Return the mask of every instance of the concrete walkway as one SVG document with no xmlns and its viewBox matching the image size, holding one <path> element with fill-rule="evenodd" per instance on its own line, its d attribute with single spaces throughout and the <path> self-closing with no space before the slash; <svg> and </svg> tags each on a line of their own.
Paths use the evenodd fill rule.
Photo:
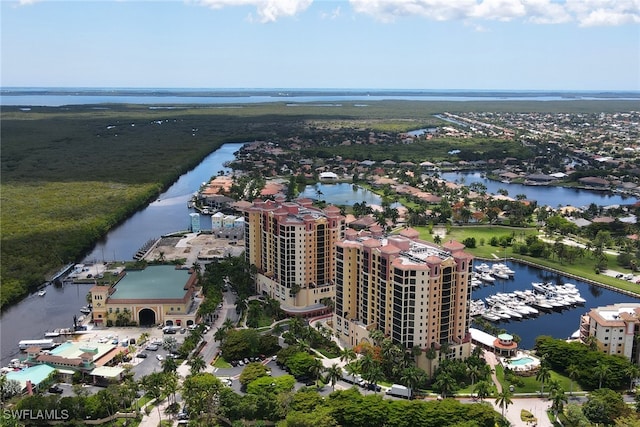
<svg viewBox="0 0 640 427">
<path fill-rule="evenodd" d="M 546 411 L 551 405 L 547 399 L 532 397 L 511 397 L 513 403 L 506 408 L 505 412 L 505 416 L 513 427 L 531 427 L 534 425 L 537 427 L 552 427 L 552 423 L 549 420 Z M 497 357 L 494 353 L 487 351 L 483 351 L 483 357 L 492 370 L 491 378 L 499 394 L 502 390 L 502 385 L 499 381 L 495 372 L 495 367 L 500 363 Z M 536 424 L 527 423 L 521 420 L 521 410 L 526 410 L 532 413 L 537 420 Z M 491 403 L 497 412 L 501 414 L 502 410 L 499 406 L 495 404 L 495 398 L 488 398 L 487 401 Z"/>
</svg>

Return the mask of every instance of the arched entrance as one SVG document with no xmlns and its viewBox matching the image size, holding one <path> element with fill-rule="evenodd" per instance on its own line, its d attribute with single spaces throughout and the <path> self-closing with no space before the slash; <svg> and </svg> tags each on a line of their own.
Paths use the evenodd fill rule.
<svg viewBox="0 0 640 427">
<path fill-rule="evenodd" d="M 148 308 L 145 308 L 139 311 L 139 322 L 140 326 L 148 326 L 156 324 L 156 314 L 153 310 Z"/>
</svg>

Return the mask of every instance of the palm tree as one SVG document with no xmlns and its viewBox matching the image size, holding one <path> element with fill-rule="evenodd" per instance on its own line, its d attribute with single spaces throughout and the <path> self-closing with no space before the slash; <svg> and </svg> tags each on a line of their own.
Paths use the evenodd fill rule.
<svg viewBox="0 0 640 427">
<path fill-rule="evenodd" d="M 635 365 L 630 365 L 626 368 L 625 372 L 629 377 L 630 381 L 630 385 L 629 389 L 631 392 L 634 388 L 633 386 L 634 380 L 640 376 L 640 368 L 639 368 Z"/>
<path fill-rule="evenodd" d="M 313 362 L 309 367 L 309 372 L 316 382 L 316 386 L 317 386 L 317 382 L 321 374 L 325 369 L 323 364 L 322 361 L 316 358 Z"/>
<path fill-rule="evenodd" d="M 379 381 L 383 379 L 383 373 L 381 365 L 377 362 L 369 367 L 369 369 L 363 372 L 363 376 L 364 380 L 370 384 L 374 384 L 374 393 L 377 394 L 377 390 L 375 386 L 376 386 Z"/>
<path fill-rule="evenodd" d="M 219 341 L 221 342 L 226 338 L 227 334 L 227 330 L 226 329 L 221 327 L 222 328 L 217 329 L 213 336 L 214 341 Z"/>
<path fill-rule="evenodd" d="M 357 354 L 355 352 L 352 348 L 345 348 L 341 350 L 340 355 L 340 361 L 348 364 L 349 363 L 357 358 Z"/>
<path fill-rule="evenodd" d="M 574 380 L 578 378 L 580 373 L 579 367 L 574 364 L 572 364 L 568 366 L 566 371 L 571 381 L 570 382 L 570 394 L 572 397 L 573 393 L 573 384 Z"/>
<path fill-rule="evenodd" d="M 197 355 L 189 360 L 188 364 L 190 365 L 190 372 L 193 376 L 194 375 L 202 371 L 206 368 L 206 363 L 202 357 L 203 356 Z"/>
<path fill-rule="evenodd" d="M 234 329 L 235 325 L 233 321 L 229 318 L 227 318 L 220 327 L 226 330 L 225 331 L 232 329 Z"/>
<path fill-rule="evenodd" d="M 409 395 L 413 397 L 413 392 L 422 381 L 424 378 L 425 372 L 414 366 L 409 366 L 403 370 L 402 375 L 400 380 L 402 384 L 406 385 L 409 389 Z"/>
<path fill-rule="evenodd" d="M 300 337 L 302 330 L 304 326 L 302 321 L 300 317 L 293 317 L 289 322 L 289 330 L 296 338 Z"/>
<path fill-rule="evenodd" d="M 433 360 L 437 357 L 437 353 L 434 347 L 432 346 L 427 349 L 425 353 L 425 357 L 429 360 L 429 378 L 433 377 Z"/>
<path fill-rule="evenodd" d="M 382 342 L 385 337 L 383 332 L 379 330 L 376 329 L 369 332 L 369 338 L 378 346 L 380 346 Z"/>
<path fill-rule="evenodd" d="M 498 394 L 495 403 L 495 404 L 501 408 L 502 412 L 502 416 L 504 419 L 505 415 L 505 410 L 514 402 L 510 399 L 513 395 L 508 389 L 504 389 L 499 393 Z"/>
<path fill-rule="evenodd" d="M 326 369 L 326 373 L 325 382 L 326 382 L 330 383 L 332 387 L 332 391 L 335 391 L 335 385 L 342 377 L 342 369 L 337 365 L 339 364 L 334 363 L 330 367 Z"/>
<path fill-rule="evenodd" d="M 162 366 L 163 372 L 168 373 L 174 373 L 177 369 L 177 364 L 174 358 L 172 357 L 166 357 L 162 362 Z"/>
<path fill-rule="evenodd" d="M 562 390 L 561 386 L 558 380 L 551 380 L 549 381 L 548 392 L 548 397 L 551 397 L 551 395 L 559 390 Z"/>
<path fill-rule="evenodd" d="M 602 383 L 603 379 L 607 377 L 607 376 L 611 371 L 611 369 L 607 363 L 601 361 L 595 366 L 594 371 L 595 375 L 598 377 L 599 381 L 599 389 L 602 388 Z"/>
<path fill-rule="evenodd" d="M 166 337 L 163 342 L 162 347 L 166 350 L 172 353 L 177 346 L 177 342 L 176 338 L 170 337 Z"/>
<path fill-rule="evenodd" d="M 467 374 L 471 380 L 471 385 L 473 386 L 476 380 L 481 376 L 482 372 L 481 368 L 477 365 L 472 365 L 467 368 Z"/>
<path fill-rule="evenodd" d="M 438 379 L 434 382 L 433 387 L 440 390 L 440 395 L 444 398 L 455 394 L 455 388 L 457 384 L 456 380 L 450 375 L 447 373 L 443 372 L 438 375 Z"/>
<path fill-rule="evenodd" d="M 597 350 L 597 339 L 595 335 L 590 335 L 585 339 L 584 343 L 588 346 L 590 350 L 594 351 Z"/>
<path fill-rule="evenodd" d="M 541 389 L 540 394 L 542 395 L 544 391 L 544 385 L 551 377 L 550 370 L 548 366 L 548 365 L 544 364 L 541 364 L 536 375 L 536 380 L 540 381 L 541 385 Z"/>
<path fill-rule="evenodd" d="M 552 402 L 552 406 L 551 407 L 554 412 L 556 422 L 558 419 L 558 413 L 562 412 L 565 403 L 569 402 L 565 395 L 565 391 L 559 386 L 555 388 L 550 394 L 550 398 Z"/>
<path fill-rule="evenodd" d="M 475 386 L 472 391 L 475 392 L 478 398 L 483 402 L 484 398 L 488 397 L 491 391 L 491 387 L 489 383 L 486 381 L 479 381 Z"/>
<path fill-rule="evenodd" d="M 358 362 L 353 362 L 349 363 L 344 367 L 347 374 L 351 375 L 352 379 L 352 382 L 355 383 L 355 379 L 356 375 L 358 375 L 360 371 L 360 363 Z"/>
</svg>

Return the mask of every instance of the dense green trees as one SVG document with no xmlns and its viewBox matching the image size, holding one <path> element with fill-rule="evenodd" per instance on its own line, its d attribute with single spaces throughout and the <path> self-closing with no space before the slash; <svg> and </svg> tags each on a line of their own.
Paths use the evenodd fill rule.
<svg viewBox="0 0 640 427">
<path fill-rule="evenodd" d="M 563 373 L 570 377 L 569 366 L 571 369 L 573 378 L 580 382 L 583 388 L 590 389 L 605 387 L 620 390 L 625 389 L 628 384 L 628 372 L 632 364 L 623 357 L 605 354 L 591 349 L 586 345 L 579 342 L 570 342 L 545 336 L 541 336 L 536 339 L 535 348 L 537 352 L 553 370 Z"/>
</svg>

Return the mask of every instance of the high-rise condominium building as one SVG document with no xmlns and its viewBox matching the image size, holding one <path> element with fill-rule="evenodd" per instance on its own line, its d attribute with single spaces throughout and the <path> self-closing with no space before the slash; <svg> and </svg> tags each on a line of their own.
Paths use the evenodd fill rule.
<svg viewBox="0 0 640 427">
<path fill-rule="evenodd" d="M 345 232 L 345 238 L 336 245 L 336 291 L 334 327 L 342 342 L 352 347 L 367 339 L 372 330 L 380 330 L 395 343 L 403 345 L 407 348 L 420 347 L 423 351 L 417 365 L 432 373 L 435 362 L 432 357 L 427 357 L 426 350 L 432 348 L 439 350 L 443 347 L 449 351 L 438 353 L 440 357 L 468 357 L 470 353 L 469 317 L 470 279 L 472 272 L 473 256 L 463 251 L 465 246 L 452 240 L 439 246 L 420 240 L 417 230 L 407 229 L 397 235 L 386 236 L 376 233 L 360 233 L 350 229 Z"/>
<path fill-rule="evenodd" d="M 248 262 L 256 267 L 256 289 L 258 293 L 265 294 L 279 301 L 283 310 L 289 314 L 307 316 L 328 312 L 328 307 L 321 302 L 326 298 L 333 299 L 335 294 L 334 275 L 334 258 L 336 243 L 342 238 L 345 228 L 345 219 L 336 206 L 330 206 L 324 209 L 314 208 L 310 199 L 300 199 L 288 203 L 281 197 L 273 201 L 258 200 L 245 210 L 245 255 Z"/>
</svg>

